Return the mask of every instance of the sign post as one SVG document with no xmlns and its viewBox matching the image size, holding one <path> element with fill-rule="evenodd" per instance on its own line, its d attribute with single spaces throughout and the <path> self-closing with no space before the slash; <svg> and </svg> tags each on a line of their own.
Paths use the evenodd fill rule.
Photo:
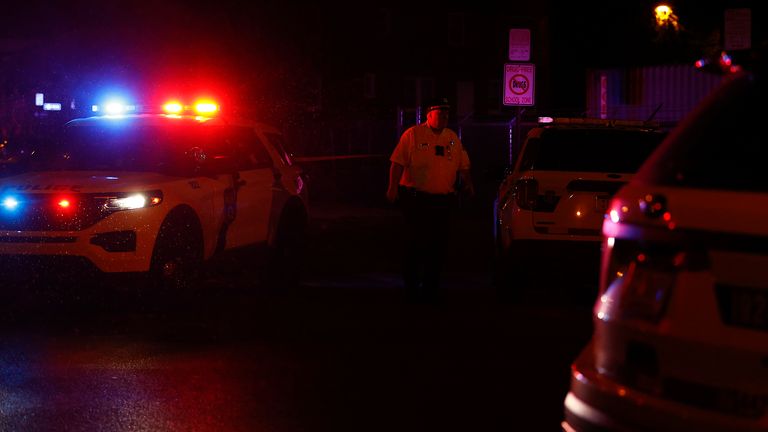
<svg viewBox="0 0 768 432">
<path fill-rule="evenodd" d="M 522 111 L 521 106 L 533 106 L 535 101 L 535 65 L 528 63 L 508 63 L 504 65 L 504 83 L 503 104 L 506 106 L 517 106 L 515 119 L 516 131 L 516 143 L 518 150 L 521 146 L 521 132 L 522 128 L 521 121 Z M 513 164 L 514 150 L 510 141 L 509 158 L 509 164 Z"/>
</svg>

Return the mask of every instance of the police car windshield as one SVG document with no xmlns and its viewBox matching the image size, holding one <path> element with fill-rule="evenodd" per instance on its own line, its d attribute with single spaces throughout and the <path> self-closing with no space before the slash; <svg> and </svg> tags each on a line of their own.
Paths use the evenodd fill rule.
<svg viewBox="0 0 768 432">
<path fill-rule="evenodd" d="M 62 137 L 51 149 L 47 149 L 34 165 L 34 170 L 82 170 L 155 172 L 171 174 L 180 174 L 189 168 L 191 159 L 185 155 L 186 151 L 194 147 L 203 147 L 204 138 L 201 128 L 137 125 L 115 123 L 107 124 L 76 125 L 65 128 Z"/>
<path fill-rule="evenodd" d="M 533 137 L 526 146 L 521 168 L 549 171 L 634 173 L 664 138 L 664 133 L 640 130 L 608 129 L 546 129 L 538 139 Z"/>
</svg>

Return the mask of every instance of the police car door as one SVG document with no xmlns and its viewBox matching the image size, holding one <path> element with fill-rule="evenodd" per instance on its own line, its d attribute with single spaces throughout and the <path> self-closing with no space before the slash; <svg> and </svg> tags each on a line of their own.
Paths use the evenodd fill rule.
<svg viewBox="0 0 768 432">
<path fill-rule="evenodd" d="M 234 194 L 230 194 L 230 200 L 234 198 L 235 204 L 234 216 L 226 230 L 226 248 L 234 247 L 267 241 L 269 223 L 272 201 L 272 185 L 274 181 L 273 161 L 262 144 L 257 138 L 253 129 L 246 127 L 231 127 L 227 137 L 229 146 L 233 151 L 237 172 L 233 174 Z"/>
</svg>

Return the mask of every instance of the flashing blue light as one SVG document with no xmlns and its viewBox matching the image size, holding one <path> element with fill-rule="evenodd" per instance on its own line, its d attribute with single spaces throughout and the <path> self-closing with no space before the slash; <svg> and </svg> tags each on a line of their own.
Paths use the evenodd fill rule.
<svg viewBox="0 0 768 432">
<path fill-rule="evenodd" d="M 137 111 L 137 105 L 133 104 L 127 104 L 119 100 L 113 100 L 101 105 L 92 105 L 91 110 L 94 112 L 103 112 L 109 116 L 119 116 L 131 112 Z"/>
<path fill-rule="evenodd" d="M 10 196 L 9 197 L 5 197 L 2 202 L 2 207 L 9 211 L 13 211 L 17 209 L 19 205 L 19 201 L 14 197 Z"/>
<path fill-rule="evenodd" d="M 722 65 L 727 66 L 731 66 L 732 64 L 732 59 L 727 53 L 723 52 L 722 54 L 721 52 L 720 62 Z"/>
<path fill-rule="evenodd" d="M 105 112 L 109 115 L 118 115 L 123 114 L 126 110 L 126 104 L 121 101 L 116 100 L 114 101 L 110 101 L 105 104 L 104 108 Z"/>
</svg>

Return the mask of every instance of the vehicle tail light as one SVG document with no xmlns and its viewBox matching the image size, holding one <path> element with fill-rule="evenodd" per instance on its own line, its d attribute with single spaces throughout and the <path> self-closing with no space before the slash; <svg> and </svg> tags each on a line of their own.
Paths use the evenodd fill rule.
<svg viewBox="0 0 768 432">
<path fill-rule="evenodd" d="M 683 271 L 703 270 L 709 266 L 706 252 L 700 248 L 689 248 L 684 244 L 654 243 L 631 239 L 618 239 L 609 237 L 604 240 L 600 282 L 600 295 L 595 313 L 599 319 L 621 318 L 626 319 L 639 319 L 657 323 L 662 318 L 678 274 Z"/>
<path fill-rule="evenodd" d="M 538 182 L 534 179 L 522 179 L 517 181 L 514 188 L 515 198 L 518 207 L 528 210 L 533 210 L 536 206 L 538 198 Z"/>
</svg>

